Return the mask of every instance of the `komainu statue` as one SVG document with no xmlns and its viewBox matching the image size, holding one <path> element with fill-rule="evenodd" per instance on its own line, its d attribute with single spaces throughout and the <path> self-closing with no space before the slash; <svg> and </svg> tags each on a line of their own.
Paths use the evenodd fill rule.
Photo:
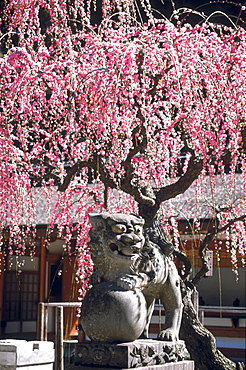
<svg viewBox="0 0 246 370">
<path fill-rule="evenodd" d="M 158 340 L 169 341 L 177 341 L 178 337 L 182 314 L 182 303 L 178 272 L 172 260 L 172 244 L 167 242 L 161 227 L 157 221 L 153 222 L 151 226 L 144 230 L 144 220 L 140 217 L 134 215 L 118 214 L 90 214 L 89 218 L 92 225 L 90 232 L 90 247 L 95 268 L 91 278 L 92 288 L 88 291 L 82 304 L 81 323 L 86 334 L 94 341 L 117 342 L 132 341 L 139 338 L 148 338 L 148 330 L 156 299 L 160 300 L 165 310 L 165 322 L 164 327 L 158 335 Z"/>
</svg>

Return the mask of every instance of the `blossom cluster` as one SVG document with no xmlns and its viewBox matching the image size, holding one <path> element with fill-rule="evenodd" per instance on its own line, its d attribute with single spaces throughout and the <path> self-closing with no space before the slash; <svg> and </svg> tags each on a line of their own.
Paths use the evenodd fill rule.
<svg viewBox="0 0 246 370">
<path fill-rule="evenodd" d="M 39 180 L 51 166 L 61 182 L 66 178 L 67 170 L 76 164 L 94 160 L 95 156 L 101 159 L 109 176 L 120 185 L 125 173 L 124 161 L 138 144 L 146 140 L 146 146 L 131 159 L 135 169 L 135 178 L 142 184 L 153 183 L 157 187 L 164 187 L 186 171 L 188 162 L 180 169 L 180 153 L 185 150 L 203 159 L 204 171 L 201 180 L 209 174 L 213 187 L 219 172 L 223 179 L 224 169 L 223 156 L 228 152 L 231 157 L 231 185 L 238 166 L 243 168 L 244 189 L 246 189 L 245 150 L 243 156 L 243 133 L 246 129 L 245 113 L 246 82 L 246 31 L 240 28 L 234 29 L 208 23 L 192 26 L 188 24 L 178 27 L 168 21 L 151 18 L 148 24 L 140 24 L 132 21 L 125 15 L 117 22 L 111 19 L 107 12 L 110 2 L 105 0 L 104 19 L 100 26 L 91 26 L 88 16 L 88 10 L 92 4 L 74 1 L 74 7 L 58 0 L 19 0 L 17 6 L 15 1 L 10 0 L 5 13 L 8 35 L 15 33 L 19 44 L 10 48 L 0 60 L 0 163 L 1 193 L 0 226 L 23 224 L 26 217 L 29 224 L 35 223 L 32 189 L 33 184 L 39 183 L 46 188 L 52 184 Z M 76 216 L 85 227 L 80 229 L 78 247 L 82 254 L 87 241 L 88 222 L 87 215 L 92 210 L 102 210 L 104 200 L 98 188 L 100 179 L 95 177 L 93 184 L 89 184 L 87 169 L 82 169 L 79 175 L 73 177 L 66 191 L 58 196 L 57 203 L 51 216 L 51 222 L 72 227 Z M 124 209 L 136 210 L 136 204 L 133 199 L 125 207 L 116 196 L 110 207 L 116 211 Z M 118 11 L 132 11 L 133 6 L 131 1 L 118 2 Z M 49 21 L 42 31 L 41 9 L 49 15 Z M 143 1 L 146 11 L 150 11 L 147 2 Z M 81 24 L 75 30 L 73 21 Z M 78 206 L 75 211 L 72 206 L 75 201 Z M 245 210 L 245 192 L 242 205 Z M 87 257 L 83 256 L 84 261 L 88 262 Z"/>
</svg>

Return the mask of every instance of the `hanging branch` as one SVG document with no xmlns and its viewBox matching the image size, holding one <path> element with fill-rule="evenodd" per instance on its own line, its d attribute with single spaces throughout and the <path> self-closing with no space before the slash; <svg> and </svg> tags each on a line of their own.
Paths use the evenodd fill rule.
<svg viewBox="0 0 246 370">
<path fill-rule="evenodd" d="M 226 230 L 235 223 L 239 221 L 243 221 L 246 220 L 246 215 L 242 215 L 242 216 L 237 217 L 227 222 L 224 226 L 219 228 L 215 225 L 212 230 L 206 234 L 205 238 L 204 239 L 201 243 L 199 247 L 198 253 L 200 258 L 201 258 L 202 263 L 202 267 L 201 268 L 192 280 L 192 282 L 196 287 L 204 275 L 208 272 L 208 259 L 204 251 L 215 238 L 217 234 L 224 232 Z"/>
<path fill-rule="evenodd" d="M 182 263 L 183 261 L 184 267 L 185 267 L 184 272 L 181 276 L 182 281 L 183 280 L 186 280 L 189 276 L 190 275 L 192 270 L 191 263 L 187 256 L 182 252 L 177 250 L 174 250 L 174 256 L 176 256 Z"/>
</svg>

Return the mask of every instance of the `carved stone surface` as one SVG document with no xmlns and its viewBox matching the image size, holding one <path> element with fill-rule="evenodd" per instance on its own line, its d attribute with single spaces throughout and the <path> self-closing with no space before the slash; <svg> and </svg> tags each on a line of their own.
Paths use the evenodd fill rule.
<svg viewBox="0 0 246 370">
<path fill-rule="evenodd" d="M 180 279 L 172 259 L 172 244 L 166 241 L 163 231 L 157 221 L 144 230 L 144 221 L 141 217 L 122 214 L 89 214 L 92 227 L 90 234 L 90 247 L 95 268 L 91 277 L 92 289 L 86 295 L 82 305 L 81 318 L 81 325 L 88 337 L 95 341 L 119 342 L 132 341 L 140 338 L 148 338 L 148 329 L 156 298 L 160 299 L 165 309 L 166 314 L 164 327 L 157 336 L 160 341 L 177 341 L 182 314 L 182 303 L 180 287 Z"/>
<path fill-rule="evenodd" d="M 169 363 L 176 363 L 184 360 L 185 346 L 183 341 L 171 342 L 146 339 L 125 343 L 120 343 L 116 344 L 97 342 L 90 342 L 78 343 L 75 348 L 74 364 L 77 365 L 107 366 L 107 368 L 133 368 L 146 367 Z"/>
<path fill-rule="evenodd" d="M 176 363 L 172 363 L 143 367 L 139 367 L 136 369 L 141 370 L 194 370 L 194 362 L 192 361 L 183 361 Z M 66 370 L 107 370 L 105 369 L 112 370 L 119 370 L 119 368 L 113 367 L 106 367 L 108 368 L 97 366 L 84 365 L 77 367 L 79 366 L 73 365 L 68 365 L 67 367 L 66 365 Z M 120 368 L 120 370 L 132 370 L 129 368 Z"/>
</svg>

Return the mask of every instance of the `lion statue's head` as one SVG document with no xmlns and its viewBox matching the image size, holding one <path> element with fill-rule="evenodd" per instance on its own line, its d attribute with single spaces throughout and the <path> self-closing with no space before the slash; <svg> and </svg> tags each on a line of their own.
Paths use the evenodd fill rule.
<svg viewBox="0 0 246 370">
<path fill-rule="evenodd" d="M 92 227 L 89 234 L 90 238 L 90 245 L 92 252 L 95 250 L 105 253 L 112 258 L 131 259 L 142 250 L 145 240 L 143 233 L 144 220 L 140 217 L 133 215 L 128 215 L 118 213 L 120 214 L 89 214 L 89 217 Z"/>
</svg>

